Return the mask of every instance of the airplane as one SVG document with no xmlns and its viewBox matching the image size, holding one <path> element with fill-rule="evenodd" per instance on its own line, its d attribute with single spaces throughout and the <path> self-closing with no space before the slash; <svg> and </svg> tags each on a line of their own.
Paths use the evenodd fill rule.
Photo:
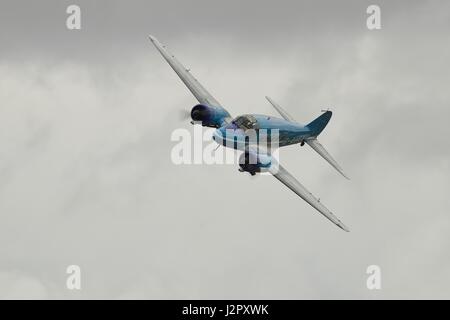
<svg viewBox="0 0 450 320">
<path fill-rule="evenodd" d="M 257 146 L 248 143 L 246 139 L 246 131 L 253 130 L 258 132 L 265 130 L 270 134 L 271 130 L 278 130 L 278 140 L 277 148 L 294 144 L 298 144 L 302 146 L 306 143 L 321 156 L 343 176 L 349 179 L 339 165 L 316 138 L 328 123 L 332 115 L 331 111 L 322 109 L 324 113 L 306 125 L 300 124 L 279 105 L 269 97 L 265 97 L 281 116 L 283 118 L 254 114 L 246 114 L 233 118 L 230 114 L 200 83 L 191 73 L 189 69 L 183 66 L 169 50 L 153 36 L 149 35 L 150 40 L 179 77 L 199 102 L 190 112 L 193 124 L 201 121 L 202 126 L 217 128 L 213 134 L 213 140 L 220 145 L 243 151 L 239 161 L 240 171 L 249 173 L 253 175 L 267 171 L 328 219 L 343 230 L 349 233 L 349 228 L 343 223 L 293 176 L 283 167 L 277 161 L 272 155 L 274 149 Z"/>
</svg>

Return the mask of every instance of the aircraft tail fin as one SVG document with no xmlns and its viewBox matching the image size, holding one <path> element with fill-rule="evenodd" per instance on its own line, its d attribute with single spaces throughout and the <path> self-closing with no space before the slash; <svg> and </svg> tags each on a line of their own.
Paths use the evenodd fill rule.
<svg viewBox="0 0 450 320">
<path fill-rule="evenodd" d="M 311 137 L 304 141 L 306 143 L 329 163 L 341 174 L 346 178 L 349 179 L 342 169 L 339 165 L 326 150 L 319 142 L 316 137 L 321 133 L 328 123 L 332 116 L 332 112 L 328 110 L 311 122 L 306 126 L 311 132 Z M 266 96 L 266 98 L 280 114 L 284 119 L 293 122 L 295 122 L 294 118 L 291 116 L 275 102 L 270 98 Z"/>
<path fill-rule="evenodd" d="M 310 130 L 313 137 L 316 137 L 321 133 L 328 123 L 332 115 L 332 111 L 326 111 L 321 115 L 307 125 L 307 126 Z"/>
</svg>

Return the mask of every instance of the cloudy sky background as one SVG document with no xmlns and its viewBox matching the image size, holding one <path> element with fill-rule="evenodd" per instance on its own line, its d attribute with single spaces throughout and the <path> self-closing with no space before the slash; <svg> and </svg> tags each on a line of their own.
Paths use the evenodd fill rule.
<svg viewBox="0 0 450 320">
<path fill-rule="evenodd" d="M 350 298 L 450 298 L 450 244 L 449 157 L 450 5 L 447 1 L 255 1 L 76 1 L 82 10 L 82 31 L 70 31 L 65 28 L 66 9 L 73 1 L 2 1 L 0 17 L 0 298 L 187 298 L 196 299 L 245 298 L 249 299 Z M 180 110 L 188 110 L 197 103 L 146 37 L 151 33 L 163 41 L 232 114 L 251 113 L 277 114 L 263 98 L 268 94 L 302 123 L 319 116 L 321 108 L 330 107 L 335 113 L 320 139 L 352 179 L 348 182 L 308 147 L 291 146 L 282 150 L 280 157 L 285 166 L 351 229 L 351 233 L 342 232 L 272 177 L 260 176 L 252 179 L 232 165 L 172 165 L 170 133 L 177 128 L 193 129 L 187 122 L 180 121 Z M 66 287 L 66 266 L 75 264 L 82 268 L 82 291 L 69 291 Z M 375 2 L 382 9 L 382 30 L 366 30 L 366 7 Z M 366 287 L 366 266 L 378 264 L 382 271 L 382 291 L 369 291 Z"/>
</svg>

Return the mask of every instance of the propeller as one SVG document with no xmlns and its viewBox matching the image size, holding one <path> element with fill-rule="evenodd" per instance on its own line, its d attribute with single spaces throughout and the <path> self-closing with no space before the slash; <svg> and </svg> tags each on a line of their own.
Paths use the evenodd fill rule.
<svg viewBox="0 0 450 320">
<path fill-rule="evenodd" d="M 185 121 L 190 119 L 191 117 L 191 113 L 190 111 L 185 109 L 180 109 L 178 113 L 179 113 L 179 120 L 181 121 Z"/>
</svg>

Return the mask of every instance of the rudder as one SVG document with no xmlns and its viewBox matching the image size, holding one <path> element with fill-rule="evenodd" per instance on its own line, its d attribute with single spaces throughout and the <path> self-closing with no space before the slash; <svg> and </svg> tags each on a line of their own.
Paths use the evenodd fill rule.
<svg viewBox="0 0 450 320">
<path fill-rule="evenodd" d="M 327 111 L 321 115 L 307 125 L 307 126 L 311 132 L 311 135 L 315 137 L 319 135 L 321 133 L 328 123 L 332 115 L 332 111 Z"/>
</svg>

